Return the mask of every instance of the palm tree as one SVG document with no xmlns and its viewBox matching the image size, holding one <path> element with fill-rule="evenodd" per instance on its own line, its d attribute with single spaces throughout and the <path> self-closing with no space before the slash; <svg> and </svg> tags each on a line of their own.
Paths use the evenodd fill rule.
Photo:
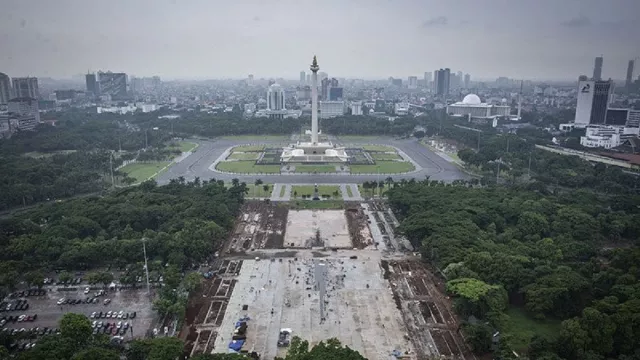
<svg viewBox="0 0 640 360">
<path fill-rule="evenodd" d="M 386 183 L 389 189 L 391 188 L 391 186 L 394 182 L 395 181 L 391 178 L 393 177 L 387 177 L 385 180 Z"/>
<path fill-rule="evenodd" d="M 268 192 L 269 190 L 269 185 L 265 184 L 264 186 L 263 184 L 263 190 L 265 194 L 265 197 Z"/>
<path fill-rule="evenodd" d="M 235 178 L 233 179 L 232 180 L 232 186 L 235 187 L 239 186 L 239 183 L 240 185 L 239 179 Z"/>
<path fill-rule="evenodd" d="M 254 197 L 256 197 L 256 191 L 258 187 L 262 184 L 263 184 L 263 181 L 260 179 L 256 179 L 254 183 L 255 187 L 254 188 Z"/>
</svg>

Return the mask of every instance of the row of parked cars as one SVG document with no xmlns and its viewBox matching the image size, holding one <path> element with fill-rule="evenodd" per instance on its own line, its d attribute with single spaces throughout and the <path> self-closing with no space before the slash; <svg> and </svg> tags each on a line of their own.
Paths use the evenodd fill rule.
<svg viewBox="0 0 640 360">
<path fill-rule="evenodd" d="M 27 300 L 21 299 L 16 301 L 4 302 L 4 301 L 0 303 L 0 312 L 18 311 L 23 310 L 28 310 L 29 306 Z"/>
<path fill-rule="evenodd" d="M 4 317 L 3 316 L 0 320 L 0 326 L 4 326 L 6 324 L 10 322 L 12 323 L 21 322 L 28 322 L 35 321 L 37 318 L 37 314 L 31 315 L 26 315 L 22 314 L 24 315 L 19 315 Z"/>
<path fill-rule="evenodd" d="M 93 334 L 100 334 L 98 333 L 106 334 L 119 335 L 121 336 L 126 334 L 126 332 L 129 328 L 129 323 L 120 321 L 116 323 L 117 322 L 111 322 L 93 321 L 92 328 L 93 326 Z"/>
<path fill-rule="evenodd" d="M 13 298 L 11 299 L 18 298 L 34 296 L 42 296 L 46 295 L 47 291 L 44 289 L 32 289 L 28 290 L 12 292 L 10 295 L 9 293 L 9 298 Z"/>
<path fill-rule="evenodd" d="M 90 318 L 95 319 L 108 318 L 129 319 L 129 318 L 134 319 L 137 315 L 135 311 L 131 313 L 129 313 L 122 311 L 116 312 L 118 311 L 110 311 L 106 312 L 99 311 L 101 312 L 93 312 L 90 316 Z"/>
<path fill-rule="evenodd" d="M 60 330 L 56 328 L 52 328 L 44 327 L 42 328 L 37 327 L 33 328 L 22 328 L 18 329 L 16 328 L 12 329 L 6 328 L 1 331 L 4 333 L 9 334 L 14 336 L 18 336 L 26 338 L 34 338 L 38 336 L 43 336 L 47 334 L 59 334 Z"/>
<path fill-rule="evenodd" d="M 56 285 L 66 285 L 64 286 L 73 285 L 77 285 L 82 283 L 83 279 L 79 277 L 80 278 L 73 278 L 68 280 L 62 281 L 58 280 L 56 283 Z"/>
</svg>

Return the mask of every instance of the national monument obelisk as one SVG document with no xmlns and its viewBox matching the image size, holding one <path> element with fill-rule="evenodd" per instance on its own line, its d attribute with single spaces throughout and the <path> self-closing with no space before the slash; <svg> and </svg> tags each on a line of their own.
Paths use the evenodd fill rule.
<svg viewBox="0 0 640 360">
<path fill-rule="evenodd" d="M 311 87 L 312 105 L 311 109 L 312 113 L 311 142 L 313 145 L 317 145 L 318 141 L 318 98 L 317 77 L 317 73 L 319 69 L 316 56 L 314 55 L 312 63 L 310 69 L 312 72 L 312 82 Z"/>
</svg>

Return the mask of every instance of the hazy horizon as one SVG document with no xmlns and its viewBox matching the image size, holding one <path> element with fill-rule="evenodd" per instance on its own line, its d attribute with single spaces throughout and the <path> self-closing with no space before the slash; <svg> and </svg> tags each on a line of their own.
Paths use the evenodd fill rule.
<svg viewBox="0 0 640 360">
<path fill-rule="evenodd" d="M 160 76 L 164 79 L 202 80 L 207 79 L 242 79 L 253 73 L 256 78 L 274 78 L 297 79 L 300 71 L 307 71 L 312 57 L 316 53 L 322 71 L 333 77 L 373 79 L 421 77 L 424 72 L 446 67 L 471 74 L 472 79 L 494 79 L 501 76 L 519 79 L 568 81 L 582 74 L 592 76 L 594 56 L 604 55 L 603 78 L 624 79 L 628 61 L 640 55 L 640 2 L 633 0 L 615 0 L 608 2 L 589 0 L 550 1 L 462 0 L 450 2 L 407 0 L 300 1 L 286 0 L 264 2 L 252 0 L 232 2 L 197 0 L 181 3 L 177 0 L 84 2 L 76 0 L 4 0 L 0 26 L 2 45 L 0 71 L 14 77 L 30 75 L 57 78 L 68 78 L 88 71 L 109 70 L 139 76 Z M 640 71 L 636 65 L 635 79 Z"/>
</svg>

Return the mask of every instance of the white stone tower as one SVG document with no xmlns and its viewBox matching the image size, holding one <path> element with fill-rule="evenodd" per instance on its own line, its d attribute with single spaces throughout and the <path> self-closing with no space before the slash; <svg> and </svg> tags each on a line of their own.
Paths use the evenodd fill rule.
<svg viewBox="0 0 640 360">
<path fill-rule="evenodd" d="M 311 143 L 316 146 L 318 142 L 318 96 L 317 79 L 317 75 L 319 68 L 317 61 L 315 54 L 310 68 L 312 72 L 312 82 L 311 86 L 312 94 L 312 118 L 311 139 Z"/>
</svg>

